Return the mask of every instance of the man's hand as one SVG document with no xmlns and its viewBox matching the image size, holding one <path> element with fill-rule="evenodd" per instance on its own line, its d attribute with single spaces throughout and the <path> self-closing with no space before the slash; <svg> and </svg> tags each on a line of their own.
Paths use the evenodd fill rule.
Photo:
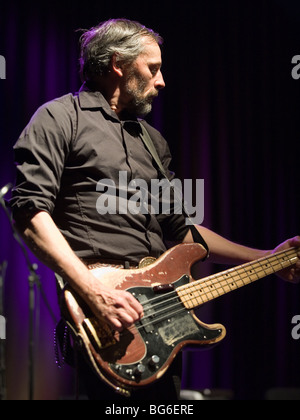
<svg viewBox="0 0 300 420">
<path fill-rule="evenodd" d="M 104 319 L 114 330 L 121 331 L 129 327 L 142 318 L 143 314 L 143 306 L 134 298 L 132 294 L 126 291 L 112 289 L 104 285 L 100 282 L 95 282 L 94 280 L 92 290 L 85 296 L 85 300 L 95 315 L 100 319 Z"/>
<path fill-rule="evenodd" d="M 277 273 L 278 276 L 284 280 L 290 282 L 295 283 L 299 283 L 300 281 L 300 235 L 295 237 L 287 240 L 278 246 L 273 250 L 273 253 L 285 250 L 292 247 L 299 247 L 298 258 L 298 262 L 294 265 L 288 268 L 282 270 Z"/>
</svg>

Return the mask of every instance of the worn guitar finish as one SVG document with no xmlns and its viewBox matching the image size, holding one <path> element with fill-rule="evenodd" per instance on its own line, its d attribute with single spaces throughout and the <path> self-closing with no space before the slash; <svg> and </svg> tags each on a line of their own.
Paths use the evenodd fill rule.
<svg viewBox="0 0 300 420">
<path fill-rule="evenodd" d="M 297 260 L 297 249 L 293 248 L 212 276 L 196 281 L 192 278 L 191 269 L 194 263 L 205 258 L 206 252 L 200 244 L 181 244 L 169 250 L 151 265 L 142 268 L 129 270 L 108 268 L 93 269 L 95 281 L 99 281 L 116 289 L 126 290 L 132 293 L 144 307 L 144 317 L 132 327 L 120 333 L 113 331 L 108 324 L 99 322 L 80 298 L 71 290 L 66 288 L 64 294 L 67 320 L 71 328 L 83 347 L 90 362 L 100 378 L 125 395 L 129 395 L 131 389 L 147 385 L 160 378 L 166 371 L 180 350 L 186 345 L 207 346 L 214 345 L 225 337 L 227 330 L 220 324 L 206 325 L 193 314 L 193 309 L 215 298 L 294 264 Z"/>
</svg>

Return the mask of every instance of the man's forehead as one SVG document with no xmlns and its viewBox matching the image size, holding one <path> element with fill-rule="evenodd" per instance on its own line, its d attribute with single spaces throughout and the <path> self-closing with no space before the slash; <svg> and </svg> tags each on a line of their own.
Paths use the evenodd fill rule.
<svg viewBox="0 0 300 420">
<path fill-rule="evenodd" d="M 146 59 L 148 61 L 152 61 L 156 63 L 158 62 L 161 63 L 161 50 L 158 44 L 153 40 L 149 40 L 149 37 L 148 40 L 146 40 L 144 44 L 145 46 L 139 57 Z"/>
</svg>

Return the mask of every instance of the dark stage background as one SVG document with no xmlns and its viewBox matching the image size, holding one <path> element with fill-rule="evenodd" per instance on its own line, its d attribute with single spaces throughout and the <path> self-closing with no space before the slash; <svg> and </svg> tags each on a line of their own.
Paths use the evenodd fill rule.
<svg viewBox="0 0 300 420">
<path fill-rule="evenodd" d="M 74 1 L 31 2 L 10 0 L 0 4 L 0 54 L 6 58 L 6 80 L 0 80 L 0 186 L 14 181 L 13 146 L 23 128 L 39 105 L 58 96 L 78 89 L 80 85 L 77 63 L 79 28 L 88 28 L 108 18 L 121 17 L 138 20 L 157 31 L 164 37 L 163 56 L 163 73 L 167 86 L 156 101 L 152 114 L 147 118 L 166 136 L 174 156 L 173 167 L 179 178 L 205 179 L 205 216 L 204 225 L 233 240 L 251 246 L 269 249 L 299 232 L 300 81 L 292 78 L 292 58 L 300 53 L 300 6 L 298 1 L 283 0 L 263 1 L 159 1 Z M 227 329 L 227 337 L 220 345 L 210 351 L 185 353 L 183 387 L 196 389 L 220 389 L 231 390 L 235 399 L 264 399 L 267 391 L 274 388 L 300 388 L 300 341 L 292 338 L 292 317 L 300 313 L 300 286 L 290 285 L 273 276 L 234 292 L 204 306 L 197 314 L 207 323 L 221 322 Z M 0 207 L 0 263 L 7 261 L 4 296 L 4 307 L 7 320 L 7 399 L 28 399 L 28 274 L 23 253 L 13 237 L 4 211 Z M 37 300 L 37 332 L 35 344 L 35 365 L 34 398 L 39 399 L 59 399 L 73 394 L 73 376 L 67 367 L 58 371 L 54 361 L 53 338 L 54 320 L 40 296 Z M 38 262 L 40 280 L 55 316 L 59 317 L 53 274 Z M 199 277 L 227 268 L 212 265 L 208 262 L 198 266 Z"/>
</svg>

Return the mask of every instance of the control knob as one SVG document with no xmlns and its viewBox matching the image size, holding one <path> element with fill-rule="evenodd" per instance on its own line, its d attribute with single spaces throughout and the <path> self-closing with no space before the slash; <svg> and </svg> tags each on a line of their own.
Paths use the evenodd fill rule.
<svg viewBox="0 0 300 420">
<path fill-rule="evenodd" d="M 144 365 L 140 363 L 141 364 L 138 364 L 135 368 L 133 372 L 134 376 L 138 376 L 137 377 L 142 375 L 145 371 L 145 367 Z"/>
<path fill-rule="evenodd" d="M 149 359 L 148 363 L 150 368 L 156 368 L 160 361 L 160 357 L 156 355 L 154 355 Z"/>
</svg>

